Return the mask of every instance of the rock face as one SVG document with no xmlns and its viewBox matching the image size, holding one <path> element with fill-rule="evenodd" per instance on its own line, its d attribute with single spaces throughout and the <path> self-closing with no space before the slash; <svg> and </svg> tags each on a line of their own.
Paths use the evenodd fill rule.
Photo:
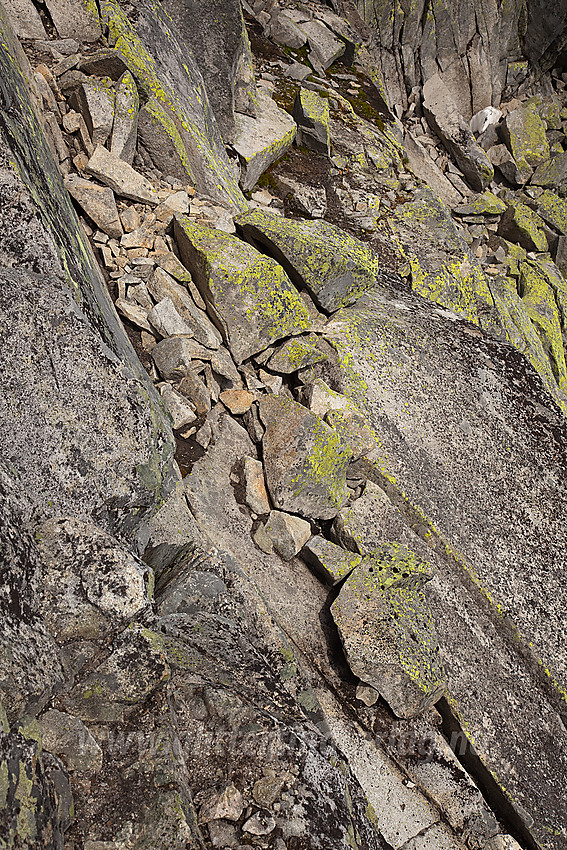
<svg viewBox="0 0 567 850">
<path fill-rule="evenodd" d="M 84 4 L 84 0 L 9 0 L 8 16 L 0 6 L 0 843 L 23 850 L 135 850 L 263 847 L 267 850 L 565 850 L 567 656 L 564 648 L 567 428 L 567 244 L 565 20 L 562 9 L 543 10 L 538 0 L 395 3 L 308 0 L 222 0 Z"/>
</svg>

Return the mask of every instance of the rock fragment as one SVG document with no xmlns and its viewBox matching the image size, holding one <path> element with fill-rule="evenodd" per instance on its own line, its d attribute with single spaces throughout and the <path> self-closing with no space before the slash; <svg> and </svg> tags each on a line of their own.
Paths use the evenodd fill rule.
<svg viewBox="0 0 567 850">
<path fill-rule="evenodd" d="M 221 336 L 203 311 L 197 307 L 184 286 L 175 281 L 160 265 L 154 272 L 148 282 L 148 288 L 153 297 L 158 300 L 169 298 L 177 311 L 189 329 L 186 333 L 193 336 L 197 342 L 211 349 L 218 349 L 221 342 Z"/>
<path fill-rule="evenodd" d="M 262 462 L 250 457 L 244 457 L 244 463 L 245 499 L 246 503 L 254 513 L 261 515 L 266 514 L 270 512 L 270 506 L 265 483 L 263 467 Z"/>
<path fill-rule="evenodd" d="M 198 821 L 202 824 L 209 823 L 210 821 L 222 819 L 232 821 L 237 821 L 240 817 L 244 809 L 244 801 L 242 795 L 233 783 L 229 783 L 223 789 L 219 791 L 212 789 L 208 792 L 205 800 L 200 807 Z"/>
<path fill-rule="evenodd" d="M 133 160 L 136 149 L 137 128 L 139 105 L 139 97 L 136 84 L 130 72 L 125 72 L 119 81 L 116 90 L 113 125 L 110 149 L 112 154 L 131 165 Z"/>
<path fill-rule="evenodd" d="M 69 101 L 72 108 L 81 113 L 85 121 L 93 146 L 104 145 L 109 137 L 113 127 L 114 115 L 115 92 L 111 85 L 104 81 L 93 78 L 79 86 L 72 95 Z"/>
<path fill-rule="evenodd" d="M 264 92 L 258 91 L 258 100 L 257 117 L 253 118 L 247 115 L 236 113 L 236 138 L 233 146 L 239 156 L 242 166 L 241 185 L 244 191 L 251 189 L 256 183 L 261 175 L 270 165 L 283 156 L 293 143 L 296 133 L 296 125 L 290 115 L 283 110 Z"/>
<path fill-rule="evenodd" d="M 120 239 L 123 233 L 122 226 L 116 205 L 113 191 L 109 188 L 100 186 L 75 174 L 69 174 L 64 181 L 67 189 L 74 199 L 78 202 L 85 212 L 103 232 L 115 239 Z"/>
<path fill-rule="evenodd" d="M 317 335 L 312 334 L 308 336 L 295 338 L 287 342 L 282 346 L 276 350 L 267 363 L 267 368 L 272 370 L 281 374 L 290 374 L 306 367 L 325 360 L 325 356 L 321 350 L 316 346 L 318 339 Z"/>
<path fill-rule="evenodd" d="M 302 549 L 301 556 L 312 569 L 327 583 L 333 585 L 345 578 L 361 561 L 361 556 L 331 542 L 323 537 L 317 535 L 311 538 Z"/>
<path fill-rule="evenodd" d="M 148 321 L 162 337 L 167 337 L 179 335 L 192 335 L 192 329 L 182 318 L 176 310 L 171 298 L 165 297 L 154 306 L 152 310 L 148 313 Z"/>
<path fill-rule="evenodd" d="M 528 251 L 544 252 L 549 247 L 543 226 L 542 219 L 525 204 L 515 202 L 510 204 L 506 212 L 502 217 L 498 229 L 498 234 L 513 242 L 517 242 Z"/>
<path fill-rule="evenodd" d="M 290 560 L 300 551 L 311 535 L 311 527 L 309 523 L 298 517 L 276 510 L 272 510 L 264 526 L 264 531 L 273 544 L 273 548 L 286 560 Z"/>
<path fill-rule="evenodd" d="M 159 201 L 159 196 L 149 181 L 125 162 L 102 146 L 98 145 L 87 163 L 85 171 L 90 174 L 112 189 L 117 195 L 140 203 L 157 205 Z"/>
<path fill-rule="evenodd" d="M 294 401 L 280 396 L 268 396 L 260 402 L 260 415 L 266 429 L 263 439 L 264 463 L 267 485 L 274 504 L 278 509 L 296 513 L 309 518 L 331 519 L 337 514 L 346 501 L 346 470 L 351 457 L 350 450 L 337 434 L 319 418 Z"/>
<path fill-rule="evenodd" d="M 101 37 L 101 25 L 97 9 L 84 0 L 45 0 L 52 21 L 56 28 L 58 35 L 62 38 L 74 38 L 82 42 L 93 43 Z"/>
<path fill-rule="evenodd" d="M 168 383 L 160 389 L 160 394 L 173 420 L 172 424 L 173 430 L 180 430 L 196 421 L 194 410 L 190 403 L 187 402 L 186 398 L 178 393 Z"/>
<path fill-rule="evenodd" d="M 98 772 L 102 769 L 103 754 L 101 749 L 83 722 L 79 718 L 54 709 L 45 712 L 37 721 L 41 732 L 42 744 L 44 749 L 59 756 L 69 770 L 89 774 Z"/>
<path fill-rule="evenodd" d="M 254 400 L 254 395 L 247 390 L 239 389 L 231 389 L 220 392 L 220 400 L 230 411 L 234 415 L 240 415 L 245 413 L 250 407 Z"/>
<path fill-rule="evenodd" d="M 301 24 L 301 29 L 307 36 L 310 49 L 309 60 L 318 73 L 324 72 L 340 57 L 344 54 L 346 47 L 344 41 L 337 38 L 327 26 L 319 20 L 314 19 Z"/>
<path fill-rule="evenodd" d="M 545 131 L 545 126 L 534 103 L 527 103 L 507 114 L 503 122 L 502 131 L 507 145 L 520 169 L 532 168 L 548 161 L 550 157 L 549 145 Z"/>
<path fill-rule="evenodd" d="M 297 143 L 317 152 L 330 156 L 330 120 L 328 99 L 309 89 L 301 87 L 296 97 L 293 110 L 293 116 L 298 126 L 297 133 Z"/>
</svg>

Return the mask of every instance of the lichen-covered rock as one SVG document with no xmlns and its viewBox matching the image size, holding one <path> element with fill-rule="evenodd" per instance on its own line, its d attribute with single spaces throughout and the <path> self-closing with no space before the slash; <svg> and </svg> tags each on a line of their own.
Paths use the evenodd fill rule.
<svg viewBox="0 0 567 850">
<path fill-rule="evenodd" d="M 190 158 L 177 123 L 171 110 L 166 104 L 162 104 L 156 97 L 152 97 L 142 107 L 138 116 L 138 141 L 139 145 L 154 167 L 163 173 L 167 173 L 180 180 L 186 181 L 194 179 Z"/>
<path fill-rule="evenodd" d="M 316 92 L 301 86 L 296 98 L 293 110 L 293 116 L 298 125 L 297 136 L 297 143 L 317 152 L 330 156 L 330 124 L 328 100 Z"/>
<path fill-rule="evenodd" d="M 239 364 L 248 357 L 263 350 L 274 341 L 307 330 L 310 324 L 308 312 L 297 292 L 281 267 L 274 261 L 235 237 L 198 224 L 183 216 L 175 219 L 175 233 L 181 256 L 206 302 L 209 313 L 220 328 L 235 361 Z"/>
<path fill-rule="evenodd" d="M 539 216 L 556 231 L 561 234 L 567 235 L 567 201 L 557 195 L 553 191 L 545 190 L 537 199 L 537 208 Z"/>
<path fill-rule="evenodd" d="M 114 117 L 110 148 L 111 152 L 131 166 L 136 149 L 139 103 L 139 96 L 136 84 L 130 72 L 126 71 L 121 77 L 117 85 L 114 106 Z"/>
<path fill-rule="evenodd" d="M 253 209 L 241 215 L 235 220 L 238 230 L 244 237 L 264 245 L 282 265 L 299 288 L 306 288 L 321 308 L 332 312 L 344 305 L 352 303 L 366 290 L 380 285 L 380 266 L 378 258 L 366 245 L 334 225 L 321 221 L 297 221 L 280 217 L 258 209 Z"/>
<path fill-rule="evenodd" d="M 546 276 L 539 267 L 537 263 L 528 260 L 520 265 L 520 290 L 522 294 L 522 299 L 532 323 L 540 335 L 545 351 L 549 358 L 557 385 L 564 393 L 567 389 L 567 376 L 561 316 L 554 292 L 547 280 Z"/>
<path fill-rule="evenodd" d="M 325 359 L 325 355 L 317 346 L 318 337 L 314 334 L 303 337 L 299 337 L 285 343 L 274 352 L 267 364 L 268 368 L 281 374 L 289 374 L 321 361 Z"/>
<path fill-rule="evenodd" d="M 0 823 L 2 827 L 2 844 L 7 848 L 17 847 L 42 848 L 46 850 L 59 850 L 63 845 L 65 832 L 73 815 L 73 802 L 67 773 L 59 760 L 48 753 L 42 753 L 40 730 L 31 718 L 25 718 L 10 729 L 4 710 L 0 704 Z"/>
<path fill-rule="evenodd" d="M 362 560 L 361 556 L 345 549 L 320 536 L 315 535 L 306 543 L 301 551 L 301 556 L 312 569 L 326 582 L 333 585 L 345 578 Z"/>
<path fill-rule="evenodd" d="M 50 709 L 41 715 L 38 721 L 43 748 L 61 758 L 65 765 L 70 770 L 88 774 L 97 773 L 101 770 L 103 761 L 102 750 L 82 721 L 77 718 L 54 709 Z"/>
<path fill-rule="evenodd" d="M 370 480 L 366 482 L 363 494 L 350 505 L 342 509 L 333 522 L 332 535 L 333 539 L 350 551 L 357 552 L 361 555 L 367 555 L 370 551 L 378 546 L 384 534 L 383 520 L 388 511 L 389 501 L 383 490 Z"/>
<path fill-rule="evenodd" d="M 498 233 L 512 242 L 517 242 L 528 251 L 545 252 L 548 247 L 547 237 L 542 226 L 543 222 L 539 216 L 523 203 L 512 202 L 499 222 Z"/>
<path fill-rule="evenodd" d="M 491 162 L 484 151 L 477 143 L 468 125 L 453 102 L 449 91 L 439 76 L 437 75 L 427 80 L 423 88 L 423 108 L 429 122 L 473 188 L 481 193 L 493 178 L 494 172 Z"/>
<path fill-rule="evenodd" d="M 262 442 L 267 485 L 274 505 L 281 510 L 297 513 L 308 518 L 330 519 L 336 515 L 346 500 L 346 470 L 352 455 L 350 449 L 335 432 L 318 417 L 297 403 L 287 398 L 271 396 L 263 399 L 260 404 L 260 415 L 266 429 Z"/>
<path fill-rule="evenodd" d="M 492 192 L 487 190 L 472 199 L 468 203 L 458 205 L 454 208 L 453 212 L 460 216 L 498 216 L 506 211 L 506 204 Z"/>
<path fill-rule="evenodd" d="M 252 188 L 267 168 L 283 156 L 292 145 L 296 135 L 296 125 L 291 116 L 278 106 L 267 93 L 259 91 L 255 117 L 238 113 L 236 117 L 236 135 L 233 146 L 239 156 L 242 169 L 240 183 L 244 192 Z"/>
<path fill-rule="evenodd" d="M 439 699 L 444 689 L 444 676 L 433 623 L 422 588 L 425 583 L 432 578 L 429 565 L 421 563 L 415 554 L 403 548 L 390 544 L 366 556 L 347 579 L 331 608 L 331 612 L 340 634 L 351 669 L 358 677 L 378 690 L 399 717 L 410 717 L 419 714 Z"/>
<path fill-rule="evenodd" d="M 507 114 L 503 123 L 503 134 L 509 149 L 520 168 L 539 166 L 549 160 L 550 152 L 543 121 L 538 113 L 536 104 L 530 102 Z"/>
<path fill-rule="evenodd" d="M 536 169 L 530 181 L 531 185 L 549 187 L 554 189 L 564 184 L 567 176 L 567 152 L 562 152 L 554 156 L 547 162 L 540 164 Z"/>
</svg>

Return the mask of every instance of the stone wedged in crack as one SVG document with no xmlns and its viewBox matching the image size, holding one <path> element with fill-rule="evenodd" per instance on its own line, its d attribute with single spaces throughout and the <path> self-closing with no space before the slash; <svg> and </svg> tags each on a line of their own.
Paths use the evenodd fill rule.
<svg viewBox="0 0 567 850">
<path fill-rule="evenodd" d="M 108 234 L 111 238 L 120 239 L 123 233 L 123 229 L 119 217 L 113 191 L 108 187 L 102 187 L 95 183 L 72 173 L 65 178 L 65 185 L 72 197 L 76 200 L 86 213 L 104 233 Z"/>
<path fill-rule="evenodd" d="M 130 72 L 126 71 L 117 83 L 114 107 L 114 117 L 110 148 L 111 152 L 127 163 L 131 165 L 133 161 L 136 147 L 139 105 L 139 96 L 136 84 Z"/>
<path fill-rule="evenodd" d="M 528 251 L 542 252 L 547 250 L 548 243 L 541 218 L 526 205 L 522 203 L 512 202 L 499 222 L 498 234 L 511 241 L 517 242 Z"/>
<path fill-rule="evenodd" d="M 74 91 L 69 100 L 70 106 L 83 115 L 93 146 L 104 145 L 112 132 L 115 106 L 115 91 L 110 83 L 93 78 L 81 85 Z"/>
<path fill-rule="evenodd" d="M 298 126 L 297 137 L 297 143 L 317 152 L 330 156 L 330 121 L 328 100 L 316 92 L 302 87 L 297 94 L 293 110 L 293 116 Z"/>
<path fill-rule="evenodd" d="M 260 254 L 257 250 L 233 236 L 198 224 L 183 216 L 177 216 L 175 222 L 175 233 L 181 256 L 206 302 L 210 315 L 221 328 L 228 348 L 237 364 L 254 354 L 263 350 L 274 341 L 309 329 L 310 323 L 308 312 L 296 290 L 282 268 L 273 260 Z"/>
<path fill-rule="evenodd" d="M 256 117 L 236 113 L 236 135 L 233 146 L 239 156 L 242 168 L 240 183 L 244 191 L 251 189 L 266 170 L 289 150 L 296 136 L 296 125 L 291 116 L 277 105 L 265 92 L 259 91 L 256 108 Z"/>
<path fill-rule="evenodd" d="M 552 189 L 556 189 L 560 187 L 564 189 L 567 176 L 567 152 L 563 152 L 555 155 L 547 162 L 538 165 L 530 181 L 531 185 L 549 187 Z"/>
<path fill-rule="evenodd" d="M 264 532 L 271 541 L 275 550 L 286 560 L 290 560 L 300 551 L 311 535 L 311 528 L 309 523 L 298 517 L 276 510 L 272 510 L 263 528 Z"/>
<path fill-rule="evenodd" d="M 430 564 L 422 564 L 414 553 L 395 544 L 387 544 L 365 557 L 349 576 L 330 610 L 340 634 L 350 667 L 359 678 L 377 689 L 398 717 L 412 717 L 424 711 L 442 696 L 444 689 L 444 673 L 433 623 L 422 588 L 432 577 Z"/>
<path fill-rule="evenodd" d="M 561 234 L 567 236 L 567 202 L 552 191 L 547 190 L 537 197 L 537 211 L 540 217 L 556 231 Z"/>
<path fill-rule="evenodd" d="M 260 416 L 267 429 L 262 440 L 266 481 L 273 503 L 278 509 L 297 513 L 307 518 L 331 519 L 336 515 L 346 500 L 346 470 L 352 455 L 351 450 L 335 432 L 318 417 L 296 402 L 282 396 L 270 396 L 262 399 L 260 403 Z"/>
<path fill-rule="evenodd" d="M 478 145 L 468 125 L 452 100 L 450 93 L 438 74 L 427 80 L 423 88 L 423 108 L 430 124 L 450 153 L 472 187 L 480 193 L 493 180 L 494 171 L 490 161 L 483 149 Z"/>
<path fill-rule="evenodd" d="M 537 106 L 533 103 L 528 103 L 507 114 L 503 122 L 503 134 L 507 145 L 519 167 L 524 169 L 526 165 L 532 168 L 546 163 L 550 158 L 549 144 L 546 137 L 545 125 L 537 110 Z"/>
<path fill-rule="evenodd" d="M 345 578 L 362 560 L 361 556 L 336 545 L 323 537 L 316 535 L 306 543 L 301 551 L 301 556 L 312 569 L 326 582 L 333 585 Z"/>
<path fill-rule="evenodd" d="M 284 267 L 298 287 L 306 288 L 319 306 L 331 312 L 342 306 L 353 303 L 363 292 L 380 285 L 380 267 L 378 258 L 366 245 L 336 226 L 323 221 L 297 221 L 288 219 L 257 209 L 252 209 L 234 219 L 238 230 L 249 241 L 258 242 L 267 248 Z"/>
<path fill-rule="evenodd" d="M 82 721 L 75 717 L 55 709 L 50 709 L 41 715 L 38 721 L 43 748 L 61 758 L 68 770 L 88 774 L 98 773 L 102 767 L 103 757 L 102 750 Z"/>
<path fill-rule="evenodd" d="M 60 38 L 72 37 L 88 43 L 96 42 L 101 37 L 101 23 L 97 8 L 84 0 L 50 0 L 46 3 L 52 21 Z"/>
<path fill-rule="evenodd" d="M 157 205 L 159 200 L 156 190 L 146 178 L 117 156 L 99 144 L 95 149 L 87 164 L 85 169 L 87 173 L 95 177 L 108 186 L 118 195 L 139 203 Z"/>
</svg>

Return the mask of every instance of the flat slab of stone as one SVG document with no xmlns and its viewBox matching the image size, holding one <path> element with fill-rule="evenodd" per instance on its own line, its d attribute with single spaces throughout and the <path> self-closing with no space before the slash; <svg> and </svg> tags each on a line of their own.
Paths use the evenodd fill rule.
<svg viewBox="0 0 567 850">
<path fill-rule="evenodd" d="M 67 189 L 71 195 L 80 205 L 85 212 L 103 232 L 108 234 L 111 238 L 120 239 L 123 233 L 123 229 L 120 220 L 113 192 L 110 188 L 101 186 L 74 174 L 69 174 L 64 181 Z"/>
<path fill-rule="evenodd" d="M 537 110 L 536 104 L 528 103 L 507 114 L 503 122 L 502 130 L 506 143 L 520 169 L 524 164 L 535 167 L 547 162 L 551 156 L 545 130 L 545 125 Z"/>
<path fill-rule="evenodd" d="M 15 33 L 19 39 L 46 39 L 47 35 L 38 11 L 31 0 L 5 0 L 4 5 Z"/>
<path fill-rule="evenodd" d="M 510 241 L 517 242 L 528 251 L 545 252 L 548 248 L 548 243 L 543 226 L 542 219 L 526 205 L 521 203 L 513 203 L 508 208 L 500 221 L 498 229 L 499 234 Z"/>
<path fill-rule="evenodd" d="M 310 49 L 309 60 L 315 69 L 320 73 L 330 67 L 334 61 L 344 54 L 346 47 L 344 41 L 337 38 L 331 30 L 320 21 L 316 20 L 311 20 L 300 24 L 300 28 L 307 36 Z"/>
<path fill-rule="evenodd" d="M 477 143 L 471 130 L 452 99 L 449 91 L 439 76 L 435 74 L 423 86 L 423 108 L 428 120 L 435 132 L 439 137 L 472 187 L 478 192 L 483 191 L 493 178 L 494 172 L 492 165 L 485 152 Z"/>
<path fill-rule="evenodd" d="M 108 186 L 118 195 L 136 202 L 155 205 L 159 204 L 159 196 L 149 181 L 142 175 L 121 159 L 101 145 L 97 145 L 84 170 Z"/>
<path fill-rule="evenodd" d="M 321 221 L 299 221 L 288 219 L 257 209 L 252 209 L 242 214 L 235 219 L 238 232 L 246 238 L 259 242 L 282 264 L 298 288 L 306 288 L 320 308 L 331 312 L 343 305 L 352 304 L 364 292 L 379 285 L 380 266 L 378 258 L 366 245 L 334 225 Z"/>
<path fill-rule="evenodd" d="M 336 515 L 347 500 L 346 473 L 351 456 L 351 451 L 335 432 L 318 417 L 293 400 L 280 396 L 267 396 L 260 401 L 260 417 L 266 429 L 262 442 L 266 481 L 274 506 L 279 509 L 299 514 L 307 518 L 330 519 Z"/>
<path fill-rule="evenodd" d="M 551 191 L 544 191 L 537 199 L 537 207 L 539 216 L 556 231 L 561 234 L 567 236 L 567 201 Z"/>
<path fill-rule="evenodd" d="M 95 42 L 100 38 L 102 30 L 99 17 L 96 11 L 96 5 L 92 5 L 84 0 L 45 0 L 51 18 L 59 36 L 63 38 L 71 37 L 83 42 Z"/>
<path fill-rule="evenodd" d="M 331 608 L 331 612 L 340 634 L 350 667 L 360 679 L 378 690 L 398 717 L 412 717 L 422 712 L 439 699 L 444 690 L 444 670 L 439 658 L 436 632 L 423 591 L 423 585 L 432 578 L 430 565 L 422 563 L 414 553 L 395 544 L 388 544 L 364 558 L 347 579 Z"/>
<path fill-rule="evenodd" d="M 308 336 L 295 338 L 285 343 L 273 353 L 266 366 L 271 370 L 283 374 L 290 374 L 311 365 L 324 360 L 325 356 L 316 344 L 319 338 L 314 334 Z"/>
<path fill-rule="evenodd" d="M 111 152 L 121 159 L 131 165 L 136 151 L 137 126 L 138 122 L 139 98 L 137 87 L 133 77 L 127 71 L 121 78 L 117 86 L 114 107 L 114 118 L 110 148 Z"/>
<path fill-rule="evenodd" d="M 543 163 L 537 167 L 530 181 L 532 185 L 548 187 L 552 189 L 556 188 L 566 180 L 567 176 L 567 151 L 552 157 L 549 161 Z"/>
<path fill-rule="evenodd" d="M 208 312 L 220 328 L 237 365 L 250 356 L 261 351 L 277 340 L 307 330 L 310 324 L 308 312 L 297 292 L 280 265 L 236 237 L 195 223 L 185 216 L 175 218 L 175 235 L 182 259 L 207 304 Z"/>
<path fill-rule="evenodd" d="M 244 191 L 251 189 L 269 166 L 284 155 L 293 143 L 296 133 L 296 124 L 289 114 L 280 108 L 266 93 L 258 91 L 257 117 L 253 118 L 247 115 L 236 113 L 236 137 L 233 146 L 240 158 L 242 170 L 240 183 Z"/>
<path fill-rule="evenodd" d="M 75 89 L 70 99 L 70 104 L 75 110 L 83 115 L 91 140 L 94 146 L 105 144 L 112 130 L 114 118 L 114 109 L 115 93 L 114 88 L 105 81 L 92 78 Z"/>
</svg>

